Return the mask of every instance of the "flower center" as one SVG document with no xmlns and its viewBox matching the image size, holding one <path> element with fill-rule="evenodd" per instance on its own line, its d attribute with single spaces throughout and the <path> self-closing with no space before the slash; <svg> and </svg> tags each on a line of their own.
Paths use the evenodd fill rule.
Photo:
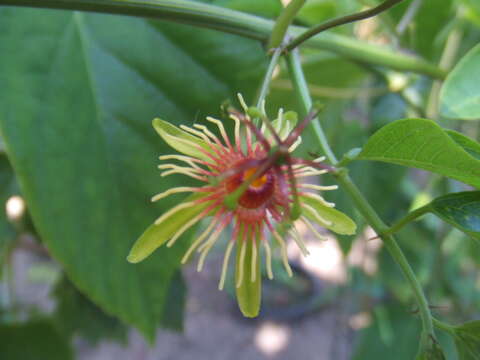
<svg viewBox="0 0 480 360">
<path fill-rule="evenodd" d="M 254 209 L 258 208 L 264 204 L 273 196 L 275 185 L 275 177 L 272 171 L 269 170 L 258 178 L 254 179 L 239 199 L 238 202 L 240 206 L 249 209 Z M 226 182 L 226 189 L 228 192 L 232 192 L 238 188 L 243 183 L 250 180 L 257 170 L 257 167 L 251 167 L 230 178 Z"/>
</svg>

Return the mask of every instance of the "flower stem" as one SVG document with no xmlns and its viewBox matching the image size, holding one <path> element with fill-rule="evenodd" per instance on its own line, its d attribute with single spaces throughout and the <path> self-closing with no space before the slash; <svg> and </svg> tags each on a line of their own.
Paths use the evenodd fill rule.
<svg viewBox="0 0 480 360">
<path fill-rule="evenodd" d="M 431 313 L 425 296 L 419 282 L 408 261 L 392 235 L 382 235 L 388 228 L 378 215 L 358 188 L 351 179 L 346 169 L 340 169 L 334 173 L 339 183 L 350 196 L 358 210 L 370 225 L 381 237 L 387 250 L 399 266 L 402 272 L 412 289 L 418 305 L 423 329 L 421 336 L 420 347 L 420 351 L 430 348 L 431 344 L 431 339 L 434 338 L 434 332 Z M 287 54 L 287 62 L 290 74 L 299 98 L 303 112 L 308 112 L 312 103 L 308 90 L 301 66 L 298 51 L 295 50 Z M 329 145 L 319 121 L 312 121 L 313 130 L 321 147 L 327 158 L 335 167 L 337 160 Z"/>
<path fill-rule="evenodd" d="M 161 19 L 186 24 L 213 29 L 267 42 L 274 26 L 273 21 L 241 12 L 204 3 L 183 0 L 42 0 L 0 0 L 0 6 L 4 5 L 43 8 L 87 11 Z M 323 33 L 308 40 L 304 45 L 323 50 L 330 51 L 339 55 L 356 61 L 383 66 L 402 71 L 411 71 L 442 79 L 446 76 L 446 72 L 434 65 L 420 58 L 410 55 L 404 54 L 384 46 L 375 45 L 344 36 L 332 33 Z M 288 35 L 297 36 L 306 31 L 304 27 L 290 26 Z"/>
<path fill-rule="evenodd" d="M 270 39 L 267 46 L 267 49 L 273 49 L 277 48 L 281 46 L 290 25 L 293 21 L 295 17 L 298 12 L 303 6 L 307 0 L 292 0 L 284 9 L 280 15 L 277 19 L 271 33 Z"/>
<path fill-rule="evenodd" d="M 372 17 L 390 8 L 403 0 L 387 0 L 375 7 L 370 9 L 335 19 L 330 20 L 326 22 L 313 27 L 306 31 L 302 34 L 289 43 L 285 50 L 291 51 L 310 38 L 322 32 L 331 28 Z"/>
</svg>

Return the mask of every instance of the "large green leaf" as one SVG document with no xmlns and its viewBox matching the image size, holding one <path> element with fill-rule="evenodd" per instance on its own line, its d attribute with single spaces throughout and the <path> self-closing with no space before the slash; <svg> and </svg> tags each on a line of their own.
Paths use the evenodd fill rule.
<svg viewBox="0 0 480 360">
<path fill-rule="evenodd" d="M 480 188 L 480 161 L 474 158 L 446 134 L 444 130 L 432 121 L 423 119 L 402 119 L 394 122 L 380 129 L 369 139 L 358 159 L 380 161 L 418 168 L 438 173 Z"/>
<path fill-rule="evenodd" d="M 455 343 L 457 348 L 459 360 L 480 360 L 480 321 L 476 321 L 472 321 L 455 327 Z"/>
<path fill-rule="evenodd" d="M 68 279 L 64 278 L 56 285 L 53 293 L 57 301 L 56 308 L 54 314 L 54 323 L 56 327 L 62 335 L 70 339 L 75 335 L 80 336 L 93 344 L 95 344 L 104 339 L 116 340 L 125 343 L 127 338 L 127 332 L 128 328 L 117 319 L 106 314 L 86 297 L 78 291 Z"/>
<path fill-rule="evenodd" d="M 464 135 L 463 134 L 453 130 L 446 130 L 446 133 L 459 145 L 466 151 L 471 155 L 477 159 L 480 160 L 480 143 L 479 143 L 468 137 Z"/>
<path fill-rule="evenodd" d="M 450 194 L 443 196 L 437 198 L 427 205 L 429 210 L 447 222 L 480 241 L 480 191 L 470 191 Z"/>
<path fill-rule="evenodd" d="M 150 125 L 155 115 L 176 123 L 190 123 L 218 110 L 219 103 L 240 91 L 250 98 L 257 86 L 266 62 L 260 45 L 254 42 L 207 30 L 200 30 L 185 26 L 132 18 L 71 12 L 0 8 L 0 127 L 9 155 L 32 214 L 33 221 L 50 252 L 64 267 L 72 283 L 104 310 L 137 327 L 152 338 L 158 323 L 169 325 L 167 295 L 183 282 L 171 283 L 183 251 L 182 245 L 160 250 L 141 264 L 128 264 L 126 257 L 133 242 L 154 219 L 179 200 L 174 198 L 151 204 L 149 197 L 179 182 L 174 178 L 160 179 L 155 164 L 157 155 L 173 152 L 158 136 Z"/>
<path fill-rule="evenodd" d="M 467 120 L 480 120 L 480 89 L 478 81 L 480 77 L 480 44 L 469 51 L 461 60 L 449 74 L 441 90 L 440 97 L 440 109 L 442 116 Z"/>
<path fill-rule="evenodd" d="M 24 324 L 14 325 L 0 325 L 0 337 L 1 341 L 0 352 L 0 359 L 5 360 L 68 360 L 73 359 L 72 351 L 65 337 L 61 336 L 52 325 L 49 321 L 42 320 Z"/>
</svg>

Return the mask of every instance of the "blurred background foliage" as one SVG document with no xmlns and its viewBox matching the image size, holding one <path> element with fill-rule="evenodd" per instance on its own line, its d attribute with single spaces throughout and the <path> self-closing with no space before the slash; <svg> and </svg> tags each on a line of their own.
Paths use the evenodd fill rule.
<svg viewBox="0 0 480 360">
<path fill-rule="evenodd" d="M 155 158 L 169 150 L 152 129 L 151 120 L 158 116 L 177 125 L 203 121 L 205 115 L 221 116 L 220 105 L 227 100 L 236 105 L 235 94 L 240 92 L 252 102 L 268 62 L 261 43 L 231 35 L 164 21 L 77 12 L 0 7 L 0 128 L 2 141 L 0 159 L 0 200 L 3 205 L 0 217 L 0 359 L 72 359 L 71 338 L 77 335 L 94 344 L 105 338 L 125 342 L 129 325 L 135 327 L 152 341 L 158 327 L 181 330 L 186 291 L 178 263 L 184 246 L 158 250 L 150 259 L 139 265 L 128 264 L 125 259 L 131 245 L 147 225 L 176 202 L 175 198 L 151 205 L 149 197 L 172 186 L 179 178 L 166 178 L 159 180 Z M 332 53 L 305 48 L 301 56 L 312 96 L 326 105 L 320 120 L 338 157 L 350 150 L 362 146 L 375 131 L 399 118 L 427 116 L 446 128 L 457 130 L 478 141 L 480 134 L 479 122 L 447 118 L 439 110 L 438 99 L 441 84 L 428 77 L 362 63 Z M 373 19 L 332 29 L 339 34 L 423 57 L 449 71 L 480 39 L 480 4 L 474 0 L 408 0 Z M 435 313 L 455 324 L 480 317 L 479 243 L 430 214 L 400 230 L 399 241 L 426 291 Z M 382 359 L 387 352 L 394 359 L 412 359 L 416 351 L 419 327 L 411 291 L 387 253 L 382 248 L 374 255 L 379 267 L 372 274 L 357 266 L 348 266 L 348 282 L 335 289 L 335 296 L 346 297 L 349 313 L 368 313 L 372 321 L 355 335 L 353 359 Z M 458 182 L 421 171 L 388 164 L 360 161 L 349 164 L 350 174 L 387 223 L 392 223 L 410 211 L 441 195 L 470 189 Z M 50 283 L 56 306 L 48 311 L 22 306 L 16 300 L 12 259 L 17 251 L 31 251 L 52 263 L 43 279 Z M 379 3 L 371 0 L 309 0 L 298 16 L 295 24 L 308 26 Z M 280 107 L 297 110 L 291 83 L 283 66 L 278 69 L 266 104 L 271 115 Z M 206 2 L 274 19 L 282 9 L 281 1 L 213 0 Z M 358 222 L 361 241 L 367 241 L 369 231 L 342 189 L 325 195 Z M 457 354 L 452 340 L 441 333 L 439 339 L 449 359 L 479 359 Z M 306 133 L 298 155 L 309 157 L 320 152 L 313 138 Z M 337 238 L 345 258 L 352 249 L 353 237 Z M 470 91 L 480 92 L 478 85 Z"/>
</svg>

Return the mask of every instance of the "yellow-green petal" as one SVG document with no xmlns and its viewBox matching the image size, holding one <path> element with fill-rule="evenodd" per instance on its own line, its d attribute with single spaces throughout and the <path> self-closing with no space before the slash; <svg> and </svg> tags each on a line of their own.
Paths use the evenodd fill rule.
<svg viewBox="0 0 480 360">
<path fill-rule="evenodd" d="M 200 146 L 208 152 L 212 152 L 208 144 L 203 140 L 186 132 L 172 124 L 159 118 L 155 118 L 152 123 L 154 128 L 166 143 L 179 152 L 186 155 L 207 161 L 212 160 L 206 155 L 195 146 L 196 145 Z"/>
<path fill-rule="evenodd" d="M 316 214 L 326 221 L 330 222 L 330 224 L 320 224 L 324 227 L 336 233 L 344 235 L 353 235 L 356 231 L 356 225 L 354 221 L 346 215 L 337 209 L 325 206 L 320 200 L 313 198 L 302 196 L 300 196 L 300 202 L 309 206 L 309 207 L 316 212 L 314 213 L 308 208 L 302 208 L 302 213 L 310 220 L 319 224 L 318 218 L 314 215 Z"/>
<path fill-rule="evenodd" d="M 238 304 L 243 316 L 252 318 L 258 316 L 260 310 L 261 296 L 261 281 L 259 245 L 259 241 L 254 243 L 251 239 L 246 239 L 244 246 L 246 247 L 245 254 L 243 261 L 241 263 L 241 248 L 242 242 L 237 241 L 236 252 L 236 262 L 235 281 L 237 284 L 241 266 L 243 267 L 243 273 L 242 280 L 239 287 L 236 287 L 236 295 Z M 252 270 L 252 266 L 251 268 L 253 249 L 255 245 L 257 253 L 255 270 L 255 281 L 251 282 Z"/>
<path fill-rule="evenodd" d="M 127 258 L 128 261 L 132 263 L 137 263 L 143 260 L 147 257 L 154 251 L 169 240 L 180 228 L 206 208 L 211 203 L 207 202 L 181 209 L 164 218 L 161 223 L 150 225 L 138 239 L 133 246 Z M 188 197 L 187 200 L 192 200 L 192 197 Z M 183 205 L 183 202 L 177 206 Z"/>
</svg>

